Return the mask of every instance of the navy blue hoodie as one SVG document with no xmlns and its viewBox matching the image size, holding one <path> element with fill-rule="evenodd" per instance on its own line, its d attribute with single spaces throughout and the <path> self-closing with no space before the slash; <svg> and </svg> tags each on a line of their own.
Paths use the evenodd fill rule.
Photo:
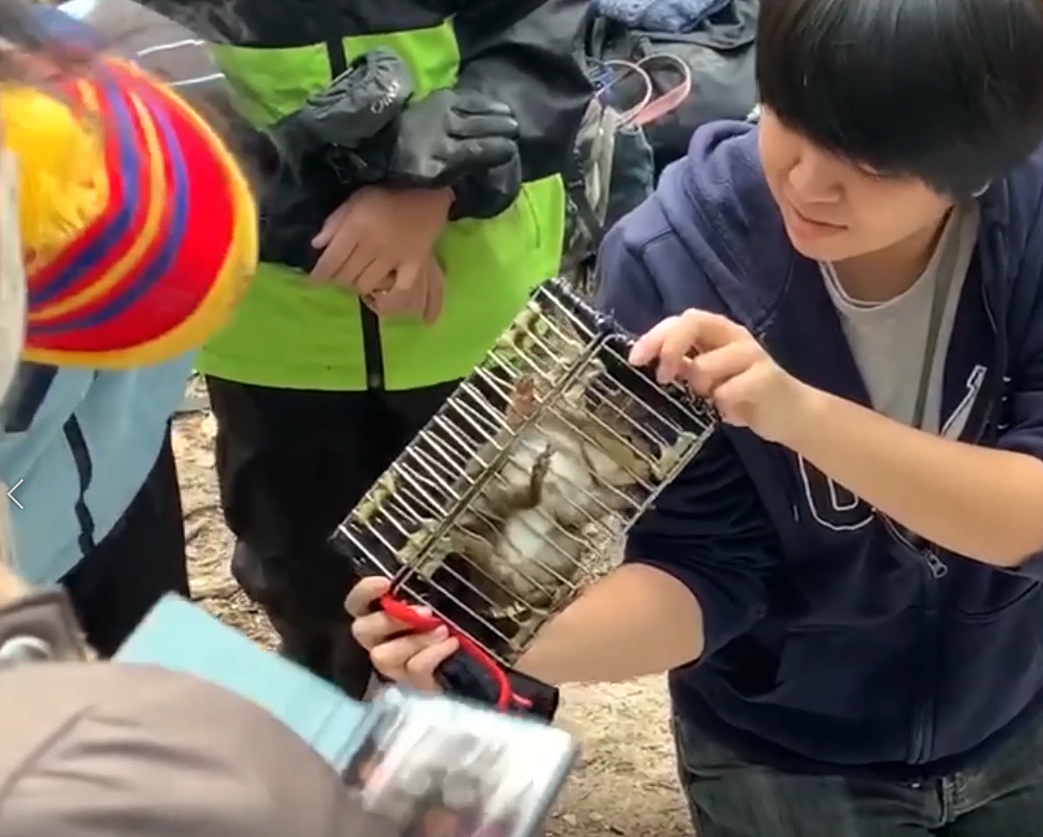
<svg viewBox="0 0 1043 837">
<path fill-rule="evenodd" d="M 739 429 L 725 426 L 631 533 L 626 558 L 658 567 L 688 585 L 704 611 L 706 647 L 700 662 L 670 674 L 675 712 L 752 760 L 789 770 L 925 778 L 957 770 L 1012 734 L 1043 705 L 1043 561 L 1037 556 L 1012 573 L 901 536 L 891 522 L 788 450 Z M 817 265 L 792 249 L 760 168 L 754 125 L 718 122 L 695 133 L 688 157 L 666 169 L 656 194 L 611 230 L 600 257 L 601 307 L 637 333 L 667 316 L 693 307 L 722 313 L 750 329 L 784 368 L 811 385 L 868 406 L 868 397 Z M 961 298 L 944 376 L 943 423 L 951 437 L 1043 457 L 1043 155 L 1037 155 L 980 198 L 983 225 Z"/>
</svg>

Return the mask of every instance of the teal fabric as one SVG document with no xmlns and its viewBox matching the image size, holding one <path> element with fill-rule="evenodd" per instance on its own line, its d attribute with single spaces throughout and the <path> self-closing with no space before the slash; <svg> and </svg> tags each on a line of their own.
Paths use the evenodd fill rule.
<svg viewBox="0 0 1043 837">
<path fill-rule="evenodd" d="M 338 770 L 343 770 L 368 728 L 365 705 L 351 700 L 335 687 L 291 662 L 262 649 L 241 633 L 223 624 L 201 608 L 171 593 L 158 603 L 114 658 L 125 663 L 150 664 L 171 670 L 193 674 L 254 702 L 282 721 Z"/>
</svg>

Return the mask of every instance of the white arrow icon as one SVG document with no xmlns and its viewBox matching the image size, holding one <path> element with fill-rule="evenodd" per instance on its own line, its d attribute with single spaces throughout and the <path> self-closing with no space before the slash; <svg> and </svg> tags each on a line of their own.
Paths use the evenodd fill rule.
<svg viewBox="0 0 1043 837">
<path fill-rule="evenodd" d="M 11 487 L 7 493 L 7 497 L 20 509 L 24 509 L 24 507 L 13 495 L 15 491 L 24 481 L 24 479 L 20 479 L 15 485 Z"/>
</svg>

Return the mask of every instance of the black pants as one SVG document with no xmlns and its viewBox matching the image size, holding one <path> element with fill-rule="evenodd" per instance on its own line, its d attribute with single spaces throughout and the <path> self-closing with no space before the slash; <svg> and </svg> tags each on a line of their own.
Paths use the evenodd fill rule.
<svg viewBox="0 0 1043 837">
<path fill-rule="evenodd" d="M 337 392 L 275 389 L 210 378 L 208 384 L 212 409 L 218 421 L 217 468 L 226 522 L 237 538 L 231 570 L 248 596 L 263 607 L 282 641 L 282 653 L 359 698 L 366 691 L 371 671 L 368 656 L 352 639 L 343 600 L 357 579 L 347 560 L 326 545 L 331 534 L 377 478 L 435 412 L 455 386 L 455 382 L 417 390 L 398 392 Z"/>
<path fill-rule="evenodd" d="M 111 657 L 157 600 L 169 591 L 189 595 L 185 540 L 175 461 L 168 431 L 158 458 L 135 498 L 113 528 L 61 581 L 69 593 L 87 640 L 102 657 Z"/>
</svg>

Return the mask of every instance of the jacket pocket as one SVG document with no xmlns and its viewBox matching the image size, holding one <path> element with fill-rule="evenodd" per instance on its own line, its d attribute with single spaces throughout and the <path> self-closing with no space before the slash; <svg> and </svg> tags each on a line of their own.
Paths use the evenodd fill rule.
<svg viewBox="0 0 1043 837">
<path fill-rule="evenodd" d="M 940 649 L 935 687 L 935 758 L 968 751 L 1003 729 L 1038 699 L 1043 687 L 1043 597 L 1037 585 L 990 615 L 983 613 L 967 614 L 952 609 L 943 614 L 939 632 Z"/>
<path fill-rule="evenodd" d="M 1001 570 L 958 556 L 950 556 L 947 563 L 950 567 L 948 593 L 948 599 L 953 609 L 959 613 L 965 622 L 990 621 L 1029 598 L 1038 598 L 1038 607 L 1043 608 L 1043 586 L 1037 581 L 1015 573 Z"/>
<path fill-rule="evenodd" d="M 852 710 L 892 714 L 897 723 L 912 697 L 907 673 L 919 666 L 923 613 L 910 609 L 881 621 L 850 625 L 805 625 L 791 630 L 786 634 L 779 666 L 777 687 L 771 696 L 772 703 L 823 716 L 851 715 Z"/>
</svg>

